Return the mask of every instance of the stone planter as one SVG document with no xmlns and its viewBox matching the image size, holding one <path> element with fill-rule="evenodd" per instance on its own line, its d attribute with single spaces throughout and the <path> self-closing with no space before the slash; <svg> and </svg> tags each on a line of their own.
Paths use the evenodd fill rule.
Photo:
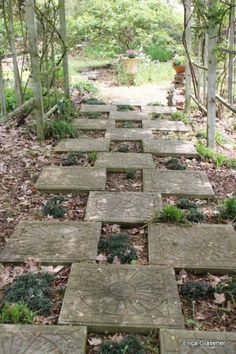
<svg viewBox="0 0 236 354">
<path fill-rule="evenodd" d="M 184 73 L 186 69 L 186 66 L 182 65 L 173 65 L 173 68 L 176 72 L 178 74 Z"/>
</svg>

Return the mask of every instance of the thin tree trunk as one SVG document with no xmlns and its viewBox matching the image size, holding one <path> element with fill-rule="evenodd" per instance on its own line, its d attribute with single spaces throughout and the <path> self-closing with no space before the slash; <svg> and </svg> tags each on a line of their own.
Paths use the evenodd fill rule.
<svg viewBox="0 0 236 354">
<path fill-rule="evenodd" d="M 65 0 L 59 0 L 59 6 L 60 26 L 60 30 L 61 36 L 63 40 L 63 46 L 66 47 L 66 52 L 63 58 L 63 62 L 64 80 L 64 89 L 65 93 L 68 97 L 70 96 L 69 81 L 69 71 L 68 62 L 67 43 L 66 27 L 65 8 Z"/>
</svg>

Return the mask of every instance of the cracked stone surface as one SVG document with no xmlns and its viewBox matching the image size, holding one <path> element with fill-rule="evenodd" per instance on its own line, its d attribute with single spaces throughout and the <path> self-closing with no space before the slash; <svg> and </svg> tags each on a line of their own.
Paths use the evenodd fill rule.
<svg viewBox="0 0 236 354">
<path fill-rule="evenodd" d="M 144 113 L 134 112 L 112 112 L 110 115 L 110 119 L 113 120 L 146 120 L 148 119 L 148 115 Z"/>
<path fill-rule="evenodd" d="M 83 112 L 94 112 L 109 113 L 117 110 L 117 107 L 113 105 L 90 105 L 82 104 L 81 107 L 80 111 Z"/>
<path fill-rule="evenodd" d="M 84 261 L 95 261 L 97 253 L 97 246 L 99 241 L 101 230 L 101 223 L 79 222 L 38 221 L 27 222 L 23 221 L 18 224 L 15 231 L 8 241 L 3 249 L 0 253 L 0 261 L 5 262 L 19 262 L 24 261 L 30 258 L 36 259 L 40 262 L 51 264 L 60 264 Z"/>
<path fill-rule="evenodd" d="M 80 130 L 103 130 L 107 129 L 110 125 L 110 121 L 108 120 L 101 120 L 83 119 L 77 119 L 73 121 L 73 125 Z"/>
<path fill-rule="evenodd" d="M 78 139 L 67 139 L 60 141 L 60 142 L 55 148 L 55 152 L 61 153 L 68 152 L 90 152 L 95 151 L 99 152 L 104 151 L 109 151 L 110 140 L 106 139 L 90 139 L 80 138 Z"/>
<path fill-rule="evenodd" d="M 150 129 L 130 128 L 129 129 L 125 128 L 114 128 L 107 131 L 106 136 L 106 138 L 115 141 L 120 141 L 124 140 L 137 141 L 141 140 L 144 138 L 149 139 L 152 137 L 152 133 Z"/>
<path fill-rule="evenodd" d="M 56 326 L 32 325 L 14 325 L 0 325 L 0 353 L 4 354 L 86 354 L 87 327 Z"/>
<path fill-rule="evenodd" d="M 151 153 L 161 157 L 166 157 L 171 156 L 176 157 L 180 157 L 182 156 L 191 158 L 199 156 L 194 146 L 191 142 L 178 141 L 172 140 L 150 139 L 144 139 L 143 142 L 144 152 L 149 153 Z"/>
<path fill-rule="evenodd" d="M 105 190 L 106 176 L 106 170 L 102 168 L 84 167 L 78 167 L 74 166 L 66 167 L 48 167 L 44 168 L 39 177 L 37 181 L 35 186 L 38 190 L 49 193 L 58 193 L 81 192 L 85 192 L 95 190 Z"/>
<path fill-rule="evenodd" d="M 86 211 L 86 215 L 85 219 L 89 221 L 101 221 L 106 222 L 127 223 L 137 223 L 141 224 L 147 222 L 152 216 L 155 210 L 159 211 L 161 208 L 161 198 L 159 194 L 155 193 L 129 192 L 90 192 Z"/>
<path fill-rule="evenodd" d="M 144 192 L 157 192 L 165 196 L 171 195 L 174 196 L 190 197 L 195 198 L 214 198 L 215 195 L 210 182 L 205 172 L 199 171 L 178 171 L 154 170 L 148 169 L 143 171 L 143 180 Z"/>
<path fill-rule="evenodd" d="M 149 227 L 148 237 L 149 255 L 149 260 L 150 264 L 171 266 L 178 269 L 190 269 L 196 271 L 206 271 L 206 272 L 227 270 L 227 271 L 236 269 L 236 233 L 231 225 L 185 225 L 151 224 Z"/>
<path fill-rule="evenodd" d="M 146 129 L 158 130 L 159 131 L 167 132 L 171 131 L 176 132 L 188 132 L 189 130 L 186 126 L 182 121 L 161 120 L 157 120 L 153 121 L 154 120 L 143 121 L 143 128 Z"/>
<path fill-rule="evenodd" d="M 214 353 L 219 354 L 236 354 L 236 332 L 219 332 L 207 331 L 166 329 L 160 329 L 160 334 L 161 354 L 210 354 Z"/>
<path fill-rule="evenodd" d="M 146 266 L 147 267 L 135 266 L 113 265 L 109 266 L 99 265 L 95 265 L 73 264 L 69 279 L 59 320 L 59 324 L 75 324 L 86 325 L 90 329 L 115 330 L 133 330 L 140 331 L 145 333 L 152 329 L 161 327 L 170 328 L 183 328 L 183 321 L 174 270 L 169 268 Z"/>
<path fill-rule="evenodd" d="M 151 154 L 134 153 L 125 153 L 127 154 L 116 152 L 109 153 L 103 152 L 105 153 L 99 153 L 97 159 L 95 163 L 95 167 L 105 167 L 111 170 L 120 172 L 130 169 L 155 168 L 155 164 L 153 160 L 153 158 Z"/>
</svg>

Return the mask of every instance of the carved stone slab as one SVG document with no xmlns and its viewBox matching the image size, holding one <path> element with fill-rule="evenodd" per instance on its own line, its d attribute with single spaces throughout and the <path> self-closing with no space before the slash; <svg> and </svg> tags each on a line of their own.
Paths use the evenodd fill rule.
<svg viewBox="0 0 236 354">
<path fill-rule="evenodd" d="M 160 329 L 160 334 L 161 354 L 213 354 L 211 353 L 219 354 L 236 354 L 236 332 L 224 332 L 202 331 L 198 331 L 166 329 Z"/>
<path fill-rule="evenodd" d="M 32 257 L 43 263 L 58 264 L 70 263 L 84 261 L 94 261 L 97 254 L 97 245 L 100 237 L 101 227 L 101 223 L 79 222 L 39 221 L 34 221 L 32 222 L 20 222 L 12 236 L 9 239 L 2 251 L 0 251 L 0 261 L 5 262 L 17 262 L 24 261 Z"/>
<path fill-rule="evenodd" d="M 144 113 L 134 112 L 130 111 L 132 112 L 112 112 L 110 115 L 110 119 L 115 120 L 125 120 L 123 121 L 130 120 L 146 120 L 148 119 L 148 115 Z"/>
<path fill-rule="evenodd" d="M 59 142 L 59 143 L 55 148 L 55 152 L 61 153 L 68 152 L 78 152 L 105 151 L 109 151 L 110 140 L 106 139 L 86 139 L 80 138 L 78 139 L 65 139 Z"/>
<path fill-rule="evenodd" d="M 81 107 L 80 111 L 83 112 L 96 112 L 109 113 L 117 110 L 117 107 L 113 105 L 90 105 L 82 104 Z"/>
<path fill-rule="evenodd" d="M 59 320 L 59 324 L 78 324 L 88 326 L 91 330 L 96 329 L 120 331 L 121 330 L 133 330 L 145 333 L 151 329 L 163 327 L 183 328 L 183 322 L 174 271 L 172 268 L 152 267 L 112 265 L 113 266 L 73 264 L 69 279 Z"/>
<path fill-rule="evenodd" d="M 158 130 L 159 131 L 167 132 L 171 131 L 176 132 L 188 132 L 189 130 L 186 126 L 182 121 L 161 120 L 149 120 L 143 122 L 143 128 L 146 129 Z"/>
<path fill-rule="evenodd" d="M 152 224 L 149 228 L 148 236 L 149 242 L 149 260 L 150 264 L 172 266 L 179 269 L 192 269 L 195 271 L 205 271 L 236 270 L 236 234 L 231 225 L 184 225 Z"/>
<path fill-rule="evenodd" d="M 154 210 L 161 210 L 161 198 L 159 194 L 153 193 L 131 192 L 90 192 L 86 211 L 86 215 L 85 219 L 89 221 L 101 221 L 105 222 L 128 223 L 137 223 L 141 224 L 147 222 L 153 214 Z"/>
<path fill-rule="evenodd" d="M 74 327 L 69 326 L 65 326 L 23 325 L 14 325 L 0 325 L 0 353 L 3 354 L 86 354 L 87 328 L 78 326 Z"/>
<path fill-rule="evenodd" d="M 153 160 L 153 158 L 151 154 L 132 153 L 128 153 L 126 154 L 117 152 L 109 153 L 103 152 L 105 153 L 99 153 L 97 159 L 95 163 L 95 167 L 105 167 L 111 170 L 118 171 L 123 171 L 127 169 L 136 169 L 151 168 L 155 168 L 155 164 Z"/>
<path fill-rule="evenodd" d="M 48 167 L 44 168 L 37 181 L 35 186 L 38 190 L 49 193 L 60 193 L 79 192 L 97 190 L 105 190 L 106 176 L 106 170 L 101 168 L 85 167 L 78 167 L 74 166 L 70 167 L 66 167 Z"/>
<path fill-rule="evenodd" d="M 199 156 L 193 144 L 189 142 L 171 140 L 145 139 L 143 140 L 144 152 L 149 153 L 151 153 L 161 157 L 173 156 L 174 157 L 179 157 L 183 156 L 188 157 L 195 157 Z"/>
<path fill-rule="evenodd" d="M 105 136 L 107 137 L 105 138 L 115 141 L 120 141 L 124 140 L 137 141 L 141 140 L 146 137 L 148 139 L 150 139 L 152 137 L 152 133 L 150 129 L 147 130 L 138 128 L 128 128 L 130 129 L 122 128 L 114 128 L 109 131 L 108 130 Z"/>
<path fill-rule="evenodd" d="M 156 192 L 160 193 L 164 196 L 172 195 L 173 196 L 178 196 L 198 198 L 214 198 L 215 195 L 209 180 L 205 172 L 199 171 L 179 171 L 153 170 L 147 170 L 149 169 L 143 171 L 143 180 L 144 192 Z"/>
<path fill-rule="evenodd" d="M 109 120 L 101 120 L 83 119 L 75 119 L 73 123 L 75 127 L 79 129 L 80 130 L 106 130 L 110 124 Z"/>
</svg>

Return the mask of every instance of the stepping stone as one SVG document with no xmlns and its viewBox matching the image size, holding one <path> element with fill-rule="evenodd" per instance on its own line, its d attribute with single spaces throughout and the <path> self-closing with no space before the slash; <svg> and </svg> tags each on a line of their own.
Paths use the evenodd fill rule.
<svg viewBox="0 0 236 354">
<path fill-rule="evenodd" d="M 8 325 L 0 325 L 0 353 L 3 354 L 66 354 L 86 354 L 87 328 L 78 326 L 75 327 L 67 326 L 29 325 L 15 325 L 12 324 Z"/>
<path fill-rule="evenodd" d="M 110 140 L 106 139 L 86 139 L 80 138 L 78 139 L 67 139 L 60 141 L 60 142 L 55 148 L 55 152 L 61 153 L 68 152 L 87 152 L 98 151 L 96 152 L 103 151 L 109 151 Z"/>
<path fill-rule="evenodd" d="M 143 128 L 146 129 L 151 129 L 166 132 L 172 131 L 175 132 L 189 132 L 189 130 L 182 121 L 161 120 L 159 120 L 152 121 L 149 120 L 143 122 Z"/>
<path fill-rule="evenodd" d="M 125 120 L 123 121 L 130 120 L 146 120 L 148 119 L 148 115 L 143 113 L 133 112 L 112 112 L 110 115 L 110 119 L 115 120 Z"/>
<path fill-rule="evenodd" d="M 215 195 L 211 185 L 205 172 L 197 171 L 178 171 L 154 170 L 148 169 L 143 171 L 143 178 L 144 192 L 157 192 L 165 196 L 171 195 L 174 196 L 190 197 L 195 198 L 214 198 Z"/>
<path fill-rule="evenodd" d="M 75 324 L 86 325 L 90 330 L 115 331 L 135 330 L 135 332 L 146 333 L 152 329 L 156 329 L 161 327 L 174 328 L 184 328 L 174 271 L 172 268 L 145 266 L 147 267 L 137 266 L 113 265 L 109 266 L 99 265 L 95 265 L 73 264 L 70 275 L 59 320 L 59 324 Z"/>
<path fill-rule="evenodd" d="M 82 104 L 81 107 L 80 112 L 94 112 L 109 113 L 117 110 L 117 107 L 112 105 L 90 105 Z"/>
<path fill-rule="evenodd" d="M 149 260 L 150 264 L 171 266 L 178 269 L 188 269 L 196 271 L 212 272 L 213 271 L 227 271 L 236 269 L 236 233 L 231 225 L 183 225 L 151 224 L 149 227 L 148 237 L 149 251 Z"/>
<path fill-rule="evenodd" d="M 160 336 L 161 354 L 210 354 L 214 353 L 219 354 L 236 354 L 236 332 L 202 331 L 166 329 L 160 329 Z"/>
<path fill-rule="evenodd" d="M 86 215 L 85 219 L 89 221 L 101 221 L 105 222 L 128 223 L 136 223 L 141 224 L 145 223 L 150 220 L 155 210 L 160 211 L 161 207 L 161 198 L 159 194 L 152 193 L 132 192 L 90 192 L 86 211 Z"/>
<path fill-rule="evenodd" d="M 76 119 L 73 123 L 73 124 L 77 129 L 82 130 L 106 130 L 110 124 L 111 123 L 107 120 L 100 120 L 80 119 Z"/>
<path fill-rule="evenodd" d="M 171 115 L 173 113 L 177 111 L 176 107 L 162 106 L 144 106 L 142 110 L 144 113 L 153 114 L 167 115 Z"/>
<path fill-rule="evenodd" d="M 179 157 L 183 156 L 189 158 L 197 157 L 199 155 L 198 154 L 193 144 L 189 142 L 180 141 L 172 140 L 150 139 L 145 139 L 143 140 L 144 152 L 149 153 L 151 153 L 161 157 L 173 156 L 174 157 Z"/>
<path fill-rule="evenodd" d="M 0 262 L 22 262 L 32 257 L 42 263 L 57 264 L 61 264 L 85 261 L 95 261 L 97 253 L 97 246 L 99 241 L 101 230 L 101 223 L 79 222 L 39 221 L 25 222 L 24 221 L 19 223 L 15 231 L 6 244 L 5 248 L 0 253 Z"/>
<path fill-rule="evenodd" d="M 81 192 L 85 192 L 95 190 L 105 190 L 106 176 L 106 170 L 101 168 L 85 167 L 75 167 L 77 166 L 69 167 L 48 167 L 44 168 L 38 179 L 36 183 L 35 188 L 43 192 L 52 193 L 60 193 Z"/>
<path fill-rule="evenodd" d="M 114 128 L 109 131 L 108 130 L 105 136 L 107 137 L 105 138 L 115 141 L 120 141 L 127 140 L 134 141 L 138 141 L 146 137 L 148 139 L 149 137 L 149 140 L 152 136 L 151 130 L 146 130 L 138 128 L 128 128 L 130 129 L 124 128 Z"/>
<path fill-rule="evenodd" d="M 106 167 L 107 169 L 115 171 L 120 172 L 124 171 L 128 169 L 136 169 L 151 168 L 155 168 L 155 164 L 153 160 L 153 158 L 151 154 L 134 153 L 121 153 L 117 152 L 109 153 L 103 152 L 105 153 L 99 153 L 97 159 L 95 163 L 95 167 Z"/>
</svg>

